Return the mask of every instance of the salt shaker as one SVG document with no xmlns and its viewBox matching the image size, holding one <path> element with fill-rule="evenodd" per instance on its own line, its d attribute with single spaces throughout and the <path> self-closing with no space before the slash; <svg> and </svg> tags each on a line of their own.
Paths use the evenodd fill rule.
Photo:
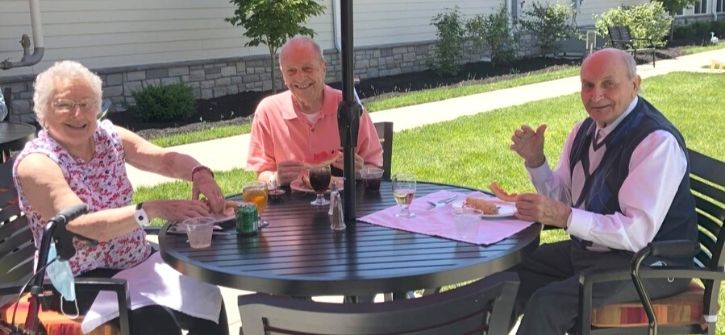
<svg viewBox="0 0 725 335">
<path fill-rule="evenodd" d="M 337 231 L 345 230 L 346 226 L 344 222 L 343 209 L 341 197 L 339 192 L 335 184 L 333 184 L 330 194 L 330 207 L 328 213 L 330 220 L 331 225 L 331 229 Z"/>
</svg>

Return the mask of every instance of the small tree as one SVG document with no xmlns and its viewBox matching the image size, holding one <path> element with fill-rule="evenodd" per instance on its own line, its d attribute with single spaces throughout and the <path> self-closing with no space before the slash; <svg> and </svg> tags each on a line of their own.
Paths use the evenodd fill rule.
<svg viewBox="0 0 725 335">
<path fill-rule="evenodd" d="M 464 25 L 460 12 L 457 6 L 447 12 L 438 14 L 432 19 L 431 24 L 437 28 L 437 37 L 433 53 L 432 68 L 440 75 L 454 75 L 458 73 L 459 69 L 458 63 L 461 58 L 465 32 Z"/>
<path fill-rule="evenodd" d="M 561 48 L 560 41 L 569 38 L 576 37 L 576 28 L 573 23 L 574 11 L 572 6 L 559 3 L 552 5 L 541 4 L 537 2 L 534 2 L 531 9 L 523 12 L 523 18 L 518 22 L 523 28 L 532 32 L 536 37 L 539 43 L 540 49 L 542 55 L 550 54 L 558 54 Z"/>
<path fill-rule="evenodd" d="M 470 19 L 466 23 L 466 28 L 469 39 L 473 42 L 474 47 L 481 49 L 485 46 L 490 47 L 491 62 L 493 68 L 498 63 L 508 64 L 513 61 L 516 55 L 516 48 L 518 41 L 518 33 L 509 29 L 508 14 L 505 6 L 501 6 L 496 12 L 486 16 L 479 14 Z"/>
<path fill-rule="evenodd" d="M 667 36 L 670 29 L 672 18 L 665 11 L 660 2 L 652 2 L 650 3 L 640 4 L 629 7 L 619 7 L 610 9 L 595 17 L 596 21 L 595 26 L 598 34 L 602 36 L 607 36 L 609 27 L 620 25 L 628 27 L 633 38 L 643 40 L 636 40 L 634 43 L 637 48 L 646 47 L 646 40 L 652 40 L 656 47 L 661 47 L 665 45 L 664 38 Z"/>
<path fill-rule="evenodd" d="M 275 72 L 275 56 L 278 50 L 289 38 L 299 34 L 314 37 L 314 31 L 302 25 L 311 17 L 322 14 L 325 8 L 314 0 L 275 1 L 267 0 L 229 0 L 236 6 L 233 16 L 224 19 L 235 26 L 242 26 L 245 30 L 243 35 L 250 39 L 244 46 L 257 46 L 261 43 L 268 47 L 270 57 L 271 69 L 272 88 L 276 93 Z"/>
<path fill-rule="evenodd" d="M 698 2 L 700 0 L 652 0 L 652 2 L 657 2 L 661 3 L 663 8 L 673 17 L 683 10 L 685 8 Z"/>
</svg>

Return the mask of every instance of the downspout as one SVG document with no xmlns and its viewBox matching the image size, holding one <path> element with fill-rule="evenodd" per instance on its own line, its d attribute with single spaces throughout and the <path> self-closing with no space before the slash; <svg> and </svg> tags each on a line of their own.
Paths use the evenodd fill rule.
<svg viewBox="0 0 725 335">
<path fill-rule="evenodd" d="M 44 52 L 44 45 L 40 12 L 38 0 L 29 0 L 30 11 L 33 40 L 34 49 L 32 54 L 29 53 L 30 41 L 26 34 L 22 35 L 20 42 L 23 48 L 23 56 L 19 62 L 11 62 L 9 58 L 0 63 L 0 69 L 6 70 L 16 67 L 20 67 L 31 66 L 38 63 L 43 58 Z"/>
<path fill-rule="evenodd" d="M 331 0 L 332 9 L 332 13 L 333 19 L 332 21 L 333 39 L 334 46 L 339 55 L 341 52 L 341 45 L 340 26 L 341 22 L 340 21 L 340 0 Z"/>
<path fill-rule="evenodd" d="M 710 1 L 711 6 L 711 10 L 713 17 L 713 21 L 717 21 L 718 20 L 718 16 L 716 10 L 716 1 Z"/>
</svg>

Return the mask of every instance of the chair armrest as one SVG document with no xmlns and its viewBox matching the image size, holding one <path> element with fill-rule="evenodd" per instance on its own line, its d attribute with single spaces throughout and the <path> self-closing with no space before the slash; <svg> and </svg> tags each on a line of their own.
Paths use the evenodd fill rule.
<svg viewBox="0 0 725 335">
<path fill-rule="evenodd" d="M 13 283 L 11 284 L 0 284 L 0 296 L 4 296 L 17 295 L 22 287 L 22 285 L 18 285 L 17 283 Z"/>
<path fill-rule="evenodd" d="M 145 231 L 147 235 L 159 235 L 161 227 L 151 226 L 147 227 L 144 227 L 144 231 Z"/>
<path fill-rule="evenodd" d="M 75 279 L 76 289 L 83 290 L 89 290 L 114 291 L 117 297 L 119 316 L 120 331 L 122 335 L 130 335 L 130 321 L 129 317 L 130 297 L 128 290 L 128 282 L 124 279 L 96 277 L 79 277 Z"/>
</svg>

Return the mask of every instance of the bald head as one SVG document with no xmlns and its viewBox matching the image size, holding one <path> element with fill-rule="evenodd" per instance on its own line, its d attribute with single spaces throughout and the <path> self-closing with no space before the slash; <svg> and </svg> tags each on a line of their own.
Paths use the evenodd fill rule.
<svg viewBox="0 0 725 335">
<path fill-rule="evenodd" d="M 280 65 L 285 63 L 285 61 L 289 58 L 290 54 L 309 53 L 313 53 L 318 60 L 323 62 L 325 61 L 322 48 L 311 38 L 303 35 L 297 35 L 290 39 L 280 48 L 279 57 L 279 61 Z"/>
<path fill-rule="evenodd" d="M 582 64 L 580 73 L 581 87 L 581 99 L 590 117 L 603 127 L 611 123 L 624 113 L 639 91 L 640 83 L 640 78 L 636 73 L 636 64 L 632 56 L 621 50 L 608 48 L 598 51 L 586 58 Z"/>
<path fill-rule="evenodd" d="M 599 50 L 591 54 L 585 58 L 582 64 L 582 69 L 584 69 L 588 62 L 593 62 L 600 61 L 603 59 L 614 61 L 617 65 L 622 67 L 626 70 L 628 78 L 632 79 L 637 76 L 636 67 L 636 62 L 632 55 L 622 50 L 613 48 L 604 48 L 606 49 Z"/>
</svg>

